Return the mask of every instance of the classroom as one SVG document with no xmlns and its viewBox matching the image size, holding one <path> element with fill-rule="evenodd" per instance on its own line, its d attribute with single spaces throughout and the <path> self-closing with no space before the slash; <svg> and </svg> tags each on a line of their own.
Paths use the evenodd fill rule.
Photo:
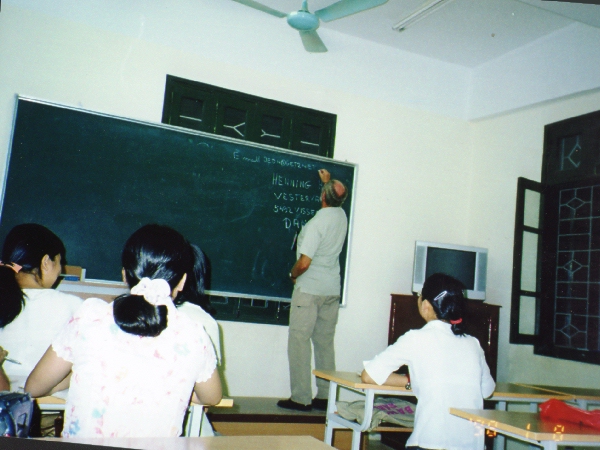
<svg viewBox="0 0 600 450">
<path fill-rule="evenodd" d="M 534 355 L 532 346 L 509 344 L 510 304 L 517 177 L 540 181 L 545 125 L 600 109 L 600 29 L 576 22 L 521 49 L 470 69 L 324 30 L 331 51 L 321 55 L 306 54 L 284 22 L 275 22 L 228 0 L 175 0 L 152 6 L 141 0 L 122 2 L 111 0 L 85 2 L 85 7 L 72 0 L 35 1 L 27 0 L 3 0 L 0 12 L 0 165 L 4 177 L 17 94 L 155 123 L 161 120 L 167 74 L 322 111 L 337 114 L 335 159 L 358 165 L 347 290 L 336 333 L 337 370 L 355 371 L 387 345 L 390 293 L 410 294 L 415 240 L 443 242 L 488 248 L 487 302 L 501 306 L 499 336 L 498 381 L 595 387 L 600 375 L 600 366 Z M 288 398 L 287 327 L 221 321 L 225 366 L 224 395 Z"/>
</svg>

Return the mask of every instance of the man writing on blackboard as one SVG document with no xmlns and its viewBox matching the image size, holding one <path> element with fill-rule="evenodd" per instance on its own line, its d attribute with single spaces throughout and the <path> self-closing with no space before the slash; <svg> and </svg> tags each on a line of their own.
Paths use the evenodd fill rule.
<svg viewBox="0 0 600 450">
<path fill-rule="evenodd" d="M 317 394 L 315 399 L 312 398 L 311 356 L 311 340 L 315 351 L 315 368 L 322 370 L 335 370 L 334 338 L 338 315 L 341 286 L 339 257 L 346 237 L 348 222 L 345 212 L 341 207 L 348 194 L 347 188 L 339 180 L 332 180 L 329 172 L 322 168 L 318 173 L 324 185 L 321 194 L 321 208 L 317 213 L 302 229 L 298 237 L 297 260 L 289 274 L 294 286 L 291 304 L 288 343 L 288 353 L 291 389 L 291 398 L 278 401 L 277 405 L 283 408 L 310 412 L 311 408 L 325 410 L 327 406 L 328 382 L 317 378 Z"/>
</svg>

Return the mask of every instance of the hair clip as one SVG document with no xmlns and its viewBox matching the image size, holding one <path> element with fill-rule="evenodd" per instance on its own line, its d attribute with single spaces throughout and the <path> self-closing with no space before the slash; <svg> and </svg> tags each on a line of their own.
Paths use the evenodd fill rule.
<svg viewBox="0 0 600 450">
<path fill-rule="evenodd" d="M 444 290 L 436 296 L 433 300 L 433 301 L 437 301 L 442 299 L 449 293 L 445 290 Z"/>
<path fill-rule="evenodd" d="M 13 262 L 7 263 L 3 263 L 1 260 L 0 262 L 0 266 L 5 266 L 10 268 L 16 273 L 18 273 L 22 268 L 22 266 L 17 264 Z"/>
</svg>

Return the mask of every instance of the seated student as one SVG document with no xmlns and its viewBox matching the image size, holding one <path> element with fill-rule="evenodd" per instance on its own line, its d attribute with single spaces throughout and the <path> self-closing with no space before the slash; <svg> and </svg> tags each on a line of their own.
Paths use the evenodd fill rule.
<svg viewBox="0 0 600 450">
<path fill-rule="evenodd" d="M 408 365 L 412 389 L 418 400 L 415 417 L 414 430 L 407 442 L 407 448 L 423 449 L 470 450 L 483 447 L 483 434 L 471 422 L 451 415 L 448 408 L 483 409 L 483 399 L 493 394 L 495 385 L 484 357 L 484 353 L 476 338 L 465 335 L 463 284 L 448 275 L 437 273 L 427 278 L 418 301 L 419 313 L 427 323 L 422 329 L 409 331 L 372 360 L 365 362 L 361 377 L 364 382 L 382 385 L 405 386 L 408 382 L 407 376 L 394 373 L 402 365 Z"/>
<path fill-rule="evenodd" d="M 24 381 L 58 333 L 82 303 L 81 298 L 52 289 L 60 275 L 66 252 L 63 242 L 54 233 L 44 226 L 32 223 L 16 225 L 6 236 L 2 251 L 0 266 L 0 345 L 10 353 L 12 359 L 20 364 L 9 361 L 4 362 L 4 369 L 12 384 L 12 390 L 18 390 L 24 386 Z"/>
<path fill-rule="evenodd" d="M 185 286 L 187 269 L 192 266 L 195 255 L 190 245 L 180 233 L 168 227 L 157 225 L 146 225 L 138 230 L 127 240 L 122 255 L 123 275 L 132 292 L 121 296 L 110 303 L 94 298 L 86 300 L 64 329 L 54 341 L 28 378 L 25 388 L 34 397 L 44 396 L 72 370 L 72 375 L 67 399 L 63 437 L 163 437 L 180 436 L 184 417 L 193 391 L 199 403 L 212 406 L 221 400 L 221 385 L 216 366 L 216 357 L 211 341 L 203 328 L 176 309 L 172 301 Z"/>
<path fill-rule="evenodd" d="M 217 358 L 218 364 L 221 359 L 220 336 L 219 326 L 213 315 L 214 311 L 207 296 L 204 294 L 204 281 L 206 273 L 205 257 L 201 249 L 196 244 L 191 244 L 193 250 L 195 254 L 194 262 L 194 266 L 188 270 L 186 281 L 182 291 L 175 298 L 174 303 L 179 311 L 182 312 L 204 327 L 210 338 L 213 344 Z"/>
<path fill-rule="evenodd" d="M 213 344 L 217 359 L 217 365 L 219 365 L 221 360 L 220 327 L 213 316 L 215 310 L 211 305 L 208 296 L 204 294 L 206 269 L 204 254 L 198 245 L 192 244 L 192 248 L 196 256 L 194 259 L 194 266 L 188 270 L 187 275 L 186 282 L 183 289 L 173 301 L 179 312 L 183 313 L 202 326 L 209 336 Z M 208 418 L 204 416 L 200 433 L 200 436 L 215 436 L 215 432 Z"/>
</svg>

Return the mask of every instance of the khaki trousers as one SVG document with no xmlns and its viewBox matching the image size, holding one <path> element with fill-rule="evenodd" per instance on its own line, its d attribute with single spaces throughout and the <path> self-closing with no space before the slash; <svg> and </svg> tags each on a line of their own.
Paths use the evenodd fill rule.
<svg viewBox="0 0 600 450">
<path fill-rule="evenodd" d="M 291 399 L 296 402 L 307 405 L 312 403 L 312 385 L 311 362 L 312 357 L 311 342 L 315 352 L 315 368 L 321 370 L 335 370 L 334 334 L 338 318 L 340 296 L 324 296 L 308 294 L 297 288 L 293 292 L 291 304 L 288 345 L 288 351 L 291 391 Z M 327 399 L 329 383 L 317 377 L 317 393 L 316 398 Z"/>
</svg>

